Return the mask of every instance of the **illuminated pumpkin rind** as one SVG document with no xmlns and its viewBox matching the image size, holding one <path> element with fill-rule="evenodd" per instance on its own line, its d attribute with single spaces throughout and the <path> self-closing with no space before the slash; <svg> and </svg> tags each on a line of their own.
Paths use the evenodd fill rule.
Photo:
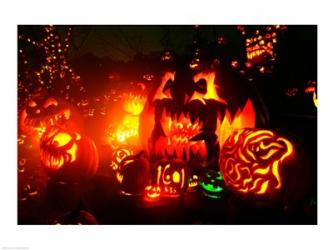
<svg viewBox="0 0 333 250">
<path fill-rule="evenodd" d="M 42 166 L 47 174 L 52 178 L 60 181 L 71 182 L 75 182 L 85 180 L 93 176 L 97 172 L 99 159 L 96 147 L 93 141 L 87 137 L 75 132 L 70 132 L 58 127 L 54 127 L 48 131 L 42 136 L 40 144 L 40 158 Z"/>
<path fill-rule="evenodd" d="M 164 196 L 176 197 L 180 195 L 185 192 L 188 186 L 188 169 L 187 165 L 184 161 L 175 158 L 171 159 L 165 158 L 158 161 L 153 168 L 153 186 L 159 187 L 161 195 Z"/>
<path fill-rule="evenodd" d="M 292 157 L 293 153 L 293 146 L 290 141 L 282 137 L 278 136 L 273 132 L 268 130 L 250 129 L 235 131 L 228 139 L 225 143 L 220 155 L 220 168 L 225 182 L 228 188 L 237 193 L 245 195 L 265 196 L 269 196 L 281 190 L 283 183 L 281 172 L 286 160 Z"/>
<path fill-rule="evenodd" d="M 117 178 L 121 189 L 123 193 L 132 195 L 133 194 L 137 195 L 139 194 L 143 194 L 146 186 L 150 184 L 150 168 L 149 161 L 143 156 L 143 152 L 138 153 L 140 154 L 135 155 L 131 155 L 124 158 L 121 162 L 118 169 L 117 174 Z"/>
<path fill-rule="evenodd" d="M 82 126 L 79 116 L 72 105 L 66 101 L 60 98 L 47 96 L 38 96 L 28 100 L 26 107 L 20 112 L 19 123 L 21 131 L 29 135 L 35 136 L 36 135 L 40 138 L 45 131 L 49 128 L 53 126 L 61 126 L 69 128 L 74 128 L 78 129 Z"/>
</svg>

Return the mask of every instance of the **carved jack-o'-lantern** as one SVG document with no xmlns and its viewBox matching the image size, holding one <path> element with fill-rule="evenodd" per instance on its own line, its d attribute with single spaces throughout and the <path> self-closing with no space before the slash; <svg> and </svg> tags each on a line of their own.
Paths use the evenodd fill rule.
<svg viewBox="0 0 333 250">
<path fill-rule="evenodd" d="M 52 178 L 67 182 L 74 182 L 86 179 L 92 176 L 96 173 L 98 166 L 98 156 L 95 144 L 92 140 L 76 132 L 70 132 L 58 127 L 54 127 L 42 135 L 40 146 L 40 157 L 41 163 L 47 174 Z"/>
<path fill-rule="evenodd" d="M 150 172 L 149 163 L 147 159 L 143 156 L 143 152 L 138 153 L 140 154 L 128 156 L 123 159 L 120 164 L 117 173 L 117 178 L 120 184 L 121 191 L 126 194 L 142 194 L 145 188 L 150 182 Z"/>
<path fill-rule="evenodd" d="M 167 196 L 178 196 L 187 189 L 188 171 L 186 163 L 181 160 L 177 159 L 170 159 L 166 158 L 157 162 L 153 170 L 153 184 L 159 187 L 162 195 Z"/>
<path fill-rule="evenodd" d="M 188 180 L 188 185 L 187 192 L 193 192 L 197 191 L 197 190 L 199 186 L 199 179 L 198 175 L 197 175 L 194 174 L 190 176 Z"/>
<path fill-rule="evenodd" d="M 45 132 L 48 127 L 56 125 L 63 125 L 71 119 L 73 115 L 73 107 L 68 103 L 60 98 L 43 96 L 38 96 L 29 100 L 25 109 L 21 112 L 20 119 L 20 129 L 26 133 L 31 135 L 36 134 L 40 137 Z"/>
<path fill-rule="evenodd" d="M 111 166 L 113 170 L 117 170 L 118 169 L 120 164 L 122 160 L 128 156 L 133 155 L 133 151 L 131 149 L 127 148 L 124 147 L 127 145 L 124 145 L 114 150 L 112 154 L 111 161 Z"/>
<path fill-rule="evenodd" d="M 140 118 L 140 138 L 143 146 L 155 159 L 159 159 L 168 156 L 176 157 L 187 162 L 203 162 L 215 160 L 217 164 L 219 149 L 219 143 L 224 141 L 234 128 L 251 128 L 255 126 L 256 117 L 253 105 L 249 95 L 254 95 L 248 89 L 249 87 L 246 82 L 229 69 L 225 69 L 226 65 L 218 69 L 214 69 L 210 68 L 206 70 L 200 71 L 196 69 L 170 70 L 161 75 L 160 81 L 156 81 L 152 88 L 143 111 Z M 221 127 L 223 125 L 229 128 Z"/>
<path fill-rule="evenodd" d="M 155 201 L 159 200 L 159 199 L 161 195 L 161 187 L 159 186 L 154 185 L 150 185 L 146 187 L 144 193 L 144 199 L 148 201 Z"/>
<path fill-rule="evenodd" d="M 210 198 L 217 199 L 221 198 L 222 192 L 224 189 L 223 187 L 222 176 L 220 172 L 221 171 L 208 170 L 203 176 L 200 181 L 200 185 L 203 190 L 203 194 L 208 197 Z"/>
<path fill-rule="evenodd" d="M 237 193 L 246 195 L 265 196 L 269 196 L 275 193 L 281 189 L 283 185 L 283 180 L 281 176 L 281 169 L 285 164 L 285 160 L 293 156 L 293 146 L 290 141 L 282 137 L 278 136 L 273 131 L 254 129 L 253 130 L 245 129 L 233 133 L 226 142 L 220 154 L 220 168 L 225 182 L 228 188 Z"/>
</svg>

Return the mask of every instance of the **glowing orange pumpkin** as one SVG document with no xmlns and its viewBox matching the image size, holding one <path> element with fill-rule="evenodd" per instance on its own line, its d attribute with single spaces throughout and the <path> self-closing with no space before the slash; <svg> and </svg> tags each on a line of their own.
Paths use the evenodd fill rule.
<svg viewBox="0 0 333 250">
<path fill-rule="evenodd" d="M 82 121 L 79 114 L 72 104 L 60 98 L 49 96 L 40 95 L 28 100 L 26 107 L 21 111 L 19 119 L 20 130 L 26 134 L 37 138 L 41 138 L 42 134 L 50 127 L 55 126 L 60 126 L 72 129 L 81 130 L 82 126 Z"/>
<path fill-rule="evenodd" d="M 95 144 L 92 140 L 75 132 L 70 132 L 58 127 L 54 127 L 42 135 L 40 143 L 40 157 L 41 163 L 44 169 L 49 176 L 54 179 L 69 182 L 75 182 L 86 179 L 92 176 L 96 173 L 98 166 L 98 156 Z"/>
<path fill-rule="evenodd" d="M 186 163 L 181 160 L 177 159 L 170 159 L 166 158 L 157 162 L 153 170 L 153 181 L 155 186 L 160 187 L 161 195 L 167 196 L 174 197 L 181 195 L 187 188 L 188 184 L 188 171 Z"/>
<path fill-rule="evenodd" d="M 146 186 L 150 184 L 150 167 L 149 162 L 144 155 L 142 151 L 136 155 L 126 156 L 121 162 L 119 168 L 117 172 L 117 178 L 120 185 L 120 189 L 124 192 L 121 193 L 128 195 L 137 194 L 142 194 Z"/>
<path fill-rule="evenodd" d="M 282 188 L 283 182 L 281 175 L 281 169 L 285 165 L 285 161 L 293 155 L 293 146 L 290 141 L 282 137 L 278 136 L 273 131 L 254 129 L 245 129 L 234 132 L 225 143 L 220 155 L 220 169 L 227 187 L 236 192 L 242 194 L 260 196 L 268 196 L 278 191 Z"/>
</svg>

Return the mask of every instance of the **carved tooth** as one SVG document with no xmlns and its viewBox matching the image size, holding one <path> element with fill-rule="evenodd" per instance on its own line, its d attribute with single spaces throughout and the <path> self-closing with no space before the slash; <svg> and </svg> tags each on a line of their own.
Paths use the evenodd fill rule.
<svg viewBox="0 0 333 250">
<path fill-rule="evenodd" d="M 178 118 L 178 122 L 183 122 L 185 117 L 184 113 L 182 112 L 181 112 Z"/>
<path fill-rule="evenodd" d="M 177 114 L 178 113 L 174 113 L 172 117 L 172 121 L 176 123 L 178 121 Z"/>
</svg>

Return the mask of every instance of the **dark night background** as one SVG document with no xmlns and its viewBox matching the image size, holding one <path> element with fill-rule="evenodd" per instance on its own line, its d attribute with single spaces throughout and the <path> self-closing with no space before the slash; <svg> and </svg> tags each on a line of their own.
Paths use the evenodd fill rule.
<svg viewBox="0 0 333 250">
<path fill-rule="evenodd" d="M 275 49 L 276 59 L 271 73 L 261 74 L 258 70 L 246 71 L 245 75 L 249 80 L 250 84 L 261 96 L 266 116 L 265 128 L 273 129 L 284 133 L 298 145 L 302 145 L 301 154 L 307 157 L 297 164 L 310 164 L 312 178 L 307 188 L 306 194 L 302 201 L 292 206 L 255 207 L 233 198 L 230 194 L 226 194 L 226 202 L 222 204 L 204 197 L 195 200 L 192 194 L 186 196 L 185 200 L 155 209 L 144 207 L 133 198 L 124 201 L 124 197 L 115 199 L 112 195 L 113 190 L 103 191 L 113 186 L 113 179 L 109 179 L 101 174 L 96 176 L 88 185 L 85 195 L 85 203 L 77 201 L 75 195 L 71 198 L 67 196 L 63 199 L 72 199 L 69 206 L 81 206 L 93 213 L 101 224 L 317 224 L 317 110 L 312 101 L 312 96 L 304 92 L 309 81 L 317 81 L 317 25 L 287 25 L 287 29 L 280 34 Z M 80 77 L 88 99 L 96 98 L 113 89 L 122 89 L 126 83 L 137 80 L 144 81 L 143 76 L 148 74 L 157 75 L 163 68 L 160 58 L 164 51 L 170 51 L 181 59 L 193 56 L 194 47 L 199 47 L 210 57 L 218 50 L 217 56 L 221 62 L 229 64 L 236 59 L 242 66 L 246 61 L 245 39 L 259 29 L 263 29 L 266 25 L 245 26 L 246 36 L 242 35 L 236 25 L 200 26 L 107 26 L 81 25 L 79 26 L 55 26 L 63 37 L 68 27 L 72 27 L 72 38 L 68 58 L 71 65 Z M 68 207 L 51 204 L 47 205 L 58 207 L 50 212 L 33 212 L 44 206 L 41 198 L 30 203 L 19 203 L 19 224 L 47 224 L 60 214 L 68 212 Z M 18 49 L 24 48 L 27 58 L 31 58 L 29 70 L 39 69 L 42 56 L 37 49 L 23 41 L 18 40 Z M 28 36 L 37 42 L 43 39 L 42 26 L 25 26 L 18 26 L 18 35 Z M 29 91 L 33 91 L 36 86 L 33 81 L 29 87 Z M 27 97 L 27 92 L 17 94 L 23 99 Z M 224 41 L 218 45 L 217 40 L 222 37 Z M 292 89 L 296 92 L 292 95 L 286 94 Z M 106 206 L 101 205 L 100 200 L 106 201 Z M 19 57 L 19 74 L 22 71 Z M 159 214 L 166 214 L 162 219 Z M 45 194 L 41 191 L 41 197 Z"/>
</svg>

